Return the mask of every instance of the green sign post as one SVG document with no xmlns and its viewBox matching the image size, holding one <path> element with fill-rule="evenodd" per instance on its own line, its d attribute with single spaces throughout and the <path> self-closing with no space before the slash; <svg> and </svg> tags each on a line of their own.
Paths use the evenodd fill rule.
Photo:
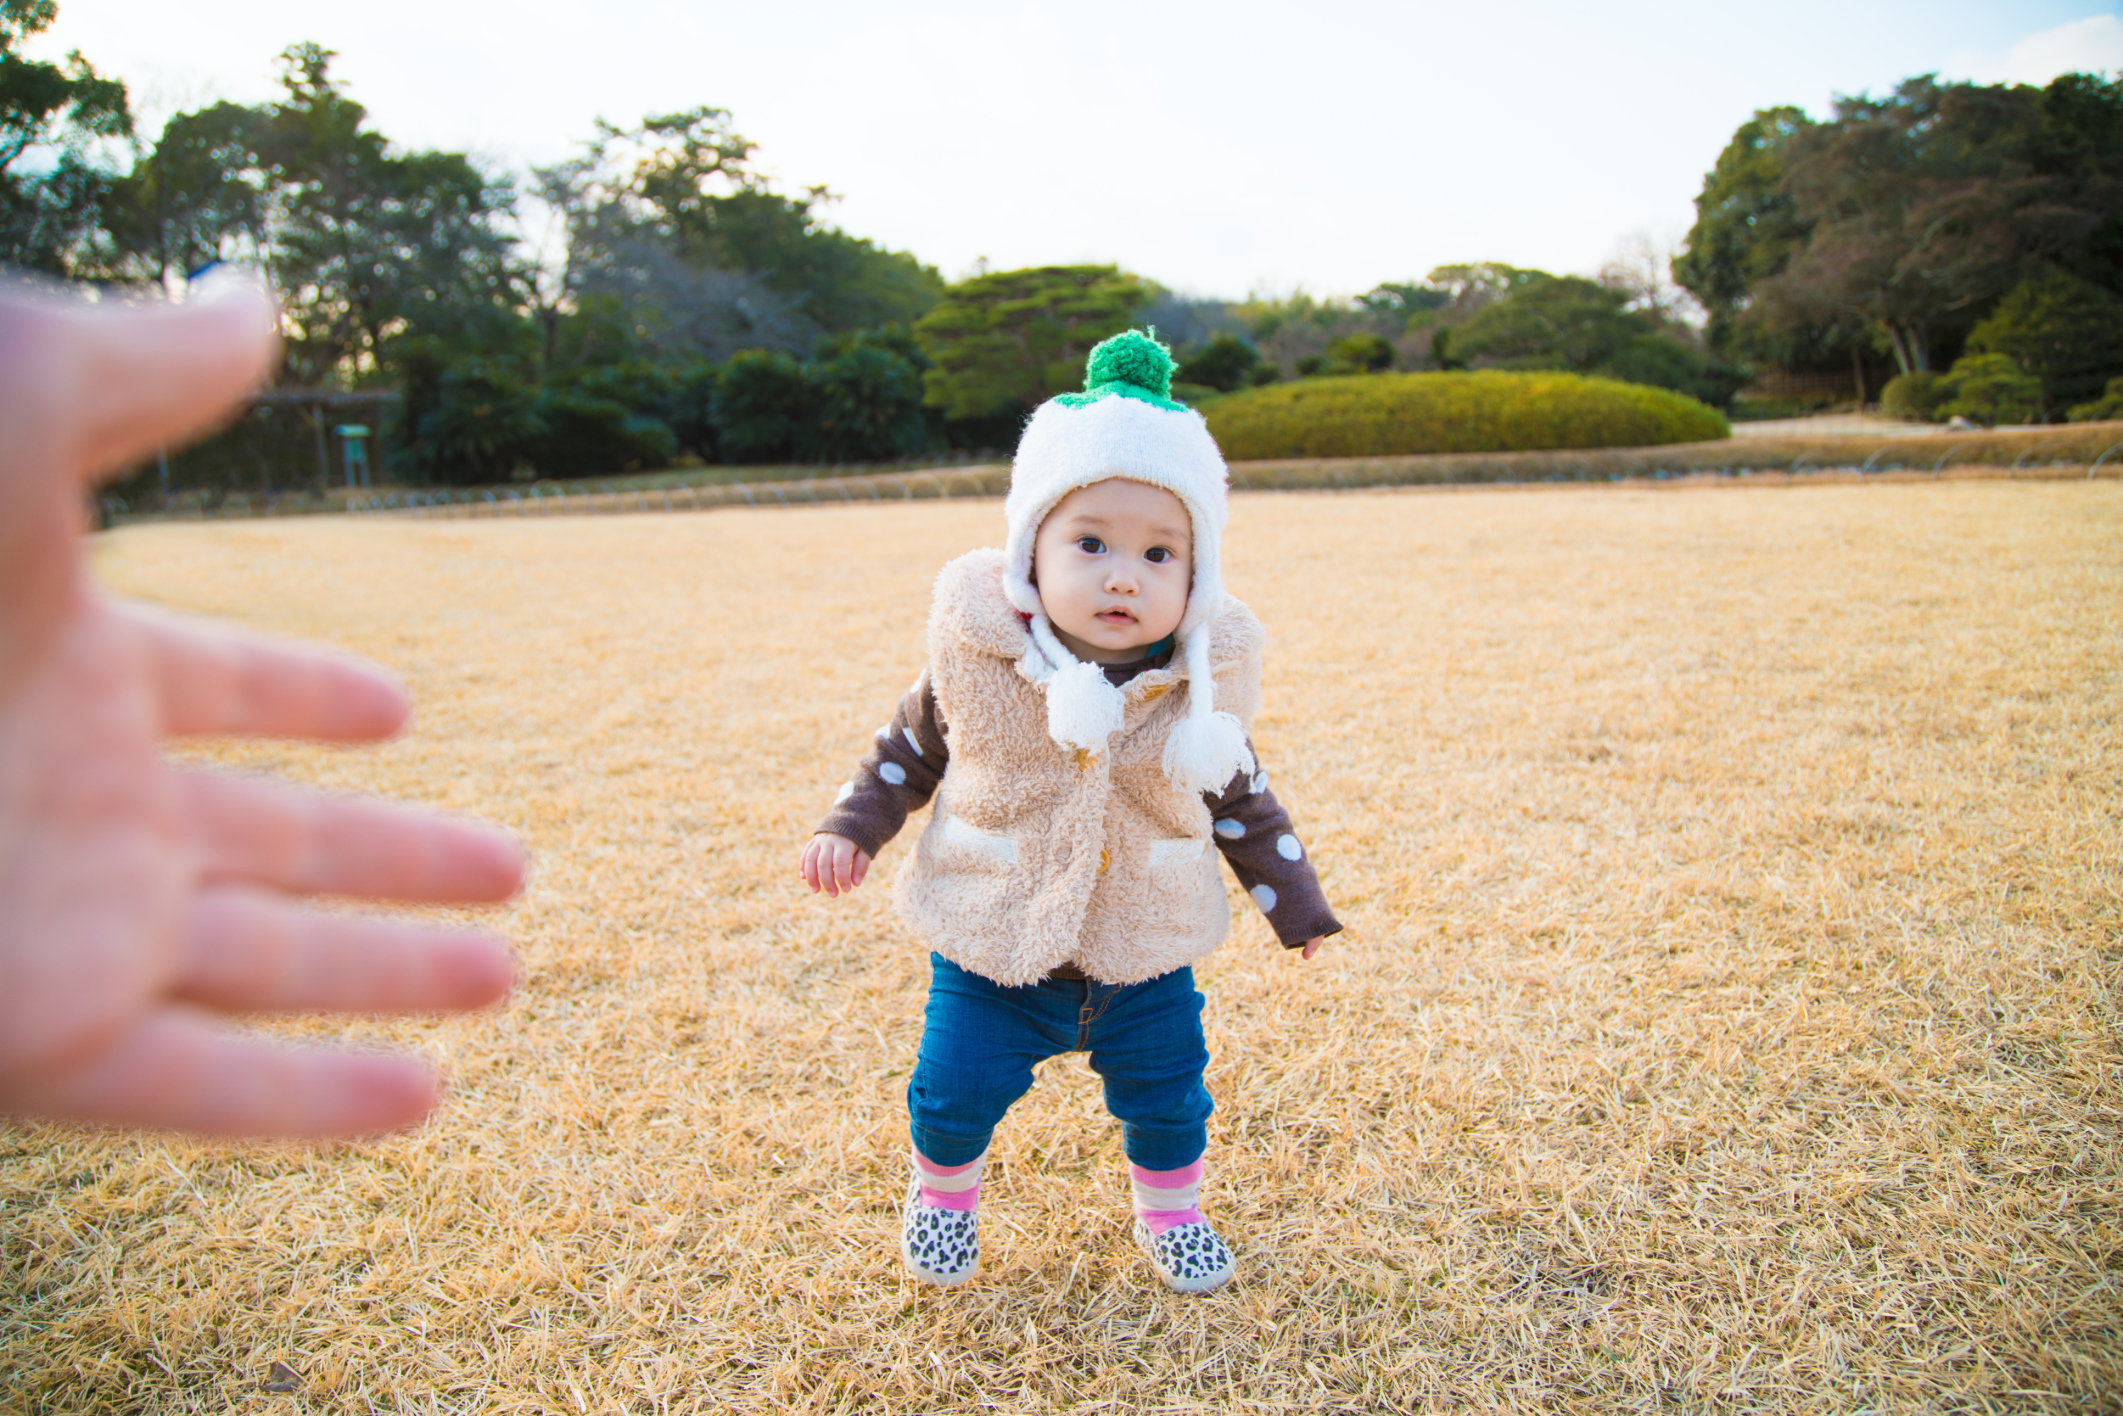
<svg viewBox="0 0 2123 1416">
<path fill-rule="evenodd" d="M 366 443 L 372 431 L 365 425 L 349 424 L 336 427 L 334 431 L 341 441 L 343 463 L 347 488 L 366 488 L 371 486 Z"/>
</svg>

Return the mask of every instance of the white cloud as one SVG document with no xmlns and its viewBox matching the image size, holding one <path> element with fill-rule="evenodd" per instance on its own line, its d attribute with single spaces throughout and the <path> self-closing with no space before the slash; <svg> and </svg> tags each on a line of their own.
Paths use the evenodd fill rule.
<svg viewBox="0 0 2123 1416">
<path fill-rule="evenodd" d="M 1945 75 L 1986 83 L 2015 83 L 2041 86 L 2064 72 L 2123 72 L 2123 19 L 2112 13 L 2085 17 L 2024 37 L 2003 54 L 1958 53 L 1945 67 Z"/>
<path fill-rule="evenodd" d="M 2016 83 L 2045 84 L 2062 73 L 2123 70 L 2123 20 L 2113 13 L 2088 17 L 2033 35 L 2014 46 L 2007 59 L 2007 78 Z"/>
</svg>

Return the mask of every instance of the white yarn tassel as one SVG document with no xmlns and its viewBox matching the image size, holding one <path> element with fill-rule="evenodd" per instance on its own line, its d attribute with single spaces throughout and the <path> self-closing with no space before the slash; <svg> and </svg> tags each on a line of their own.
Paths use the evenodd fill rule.
<svg viewBox="0 0 2123 1416">
<path fill-rule="evenodd" d="M 1214 709 L 1214 684 L 1209 662 L 1209 627 L 1203 623 L 1187 637 L 1185 655 L 1188 675 L 1189 709 L 1187 717 L 1172 728 L 1163 757 L 1163 770 L 1174 785 L 1191 792 L 1220 792 L 1239 771 L 1253 772 L 1256 762 L 1247 745 L 1244 728 L 1234 715 Z"/>
<path fill-rule="evenodd" d="M 1101 665 L 1077 660 L 1057 639 L 1045 614 L 1035 614 L 1031 622 L 1033 638 L 1046 662 L 1047 674 L 1042 677 L 1046 693 L 1049 736 L 1060 745 L 1095 753 L 1104 752 L 1112 735 L 1122 727 L 1125 707 L 1123 693 L 1106 678 Z"/>
<path fill-rule="evenodd" d="M 1059 744 L 1096 753 L 1104 752 L 1112 735 L 1123 725 L 1124 701 L 1121 691 L 1109 682 L 1098 663 L 1072 662 L 1060 668 L 1046 684 L 1049 736 Z"/>
</svg>

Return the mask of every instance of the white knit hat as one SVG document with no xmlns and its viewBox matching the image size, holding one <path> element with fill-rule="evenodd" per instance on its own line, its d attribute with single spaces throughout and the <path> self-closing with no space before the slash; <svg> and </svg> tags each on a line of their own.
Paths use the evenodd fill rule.
<svg viewBox="0 0 2123 1416">
<path fill-rule="evenodd" d="M 1232 714 L 1216 711 L 1209 657 L 1210 625 L 1225 607 L 1219 545 L 1227 514 L 1227 470 L 1201 415 L 1169 397 L 1173 365 L 1169 350 L 1146 331 L 1129 330 L 1097 345 L 1088 357 L 1084 392 L 1056 396 L 1035 410 L 1019 443 L 1004 509 L 1008 526 L 1002 575 L 1011 604 L 1031 617 L 1032 644 L 1020 666 L 1029 678 L 1046 686 L 1050 736 L 1061 745 L 1099 754 L 1122 722 L 1123 698 L 1098 665 L 1079 662 L 1056 637 L 1032 579 L 1034 541 L 1041 523 L 1059 502 L 1077 488 L 1117 477 L 1169 490 L 1187 507 L 1192 529 L 1192 583 L 1178 632 L 1190 697 L 1187 719 L 1175 726 L 1164 755 L 1163 767 L 1174 784 L 1193 791 L 1221 790 L 1238 771 L 1254 769 L 1243 727 Z"/>
</svg>

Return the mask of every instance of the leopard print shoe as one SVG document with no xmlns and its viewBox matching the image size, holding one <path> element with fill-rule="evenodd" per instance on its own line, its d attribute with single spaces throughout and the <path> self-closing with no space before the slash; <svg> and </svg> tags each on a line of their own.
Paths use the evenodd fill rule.
<svg viewBox="0 0 2123 1416">
<path fill-rule="evenodd" d="M 1181 1224 L 1154 1236 L 1139 1219 L 1134 1226 L 1135 1239 L 1167 1286 L 1178 1293 L 1201 1294 L 1215 1290 L 1230 1280 L 1235 1270 L 1235 1259 L 1229 1248 L 1206 1222 Z"/>
<path fill-rule="evenodd" d="M 948 1287 L 960 1285 L 975 1274 L 980 1260 L 976 1213 L 941 1208 L 921 1202 L 919 1181 L 911 1181 L 903 1208 L 901 1253 L 909 1271 L 920 1280 L 933 1285 Z"/>
</svg>

